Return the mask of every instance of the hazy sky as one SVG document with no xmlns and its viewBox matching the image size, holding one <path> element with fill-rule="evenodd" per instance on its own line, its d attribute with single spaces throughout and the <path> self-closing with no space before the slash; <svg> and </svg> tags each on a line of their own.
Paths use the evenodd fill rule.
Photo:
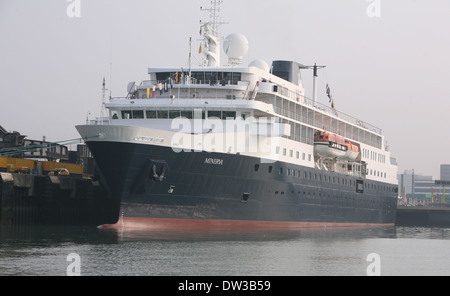
<svg viewBox="0 0 450 296">
<path fill-rule="evenodd" d="M 236 32 L 246 35 L 251 46 L 245 63 L 264 58 L 269 63 L 277 59 L 294 60 L 306 65 L 318 64 L 328 66 L 320 74 L 319 99 L 326 104 L 325 85 L 330 84 L 337 109 L 381 128 L 388 141 L 390 150 L 399 162 L 399 172 L 413 168 L 417 173 L 439 177 L 440 163 L 450 163 L 450 30 L 450 0 L 276 0 L 224 0 L 222 7 L 222 19 L 228 23 L 221 28 L 224 36 Z M 89 111 L 91 119 L 100 115 L 102 80 L 104 76 L 114 96 L 125 96 L 128 82 L 148 79 L 147 67 L 186 67 L 188 59 L 189 37 L 193 36 L 193 51 L 197 52 L 199 45 L 199 20 L 209 20 L 209 14 L 200 11 L 200 6 L 210 7 L 210 0 L 80 0 L 80 17 L 68 17 L 67 8 L 74 1 L 60 0 L 0 0 L 0 125 L 9 130 L 16 130 L 34 139 L 41 139 L 44 134 L 49 142 L 78 138 L 75 125 L 84 124 Z M 305 72 L 304 77 L 308 97 L 312 92 L 311 73 Z"/>
</svg>

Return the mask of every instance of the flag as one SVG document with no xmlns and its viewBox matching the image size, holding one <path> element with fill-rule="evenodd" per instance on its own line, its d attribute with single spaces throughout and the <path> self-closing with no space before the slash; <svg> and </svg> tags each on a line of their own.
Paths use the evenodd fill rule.
<svg viewBox="0 0 450 296">
<path fill-rule="evenodd" d="M 154 85 L 153 88 L 152 93 L 152 97 L 155 97 L 156 85 Z"/>
<path fill-rule="evenodd" d="M 202 45 L 200 43 L 199 54 L 203 53 L 202 52 Z"/>
<path fill-rule="evenodd" d="M 150 97 L 150 88 L 147 88 L 147 99 L 151 98 Z"/>
<path fill-rule="evenodd" d="M 332 103 L 332 99 L 331 90 L 328 84 L 327 84 L 326 88 L 326 92 L 329 99 L 329 102 Z M 334 106 L 334 103 L 333 104 Z"/>
</svg>

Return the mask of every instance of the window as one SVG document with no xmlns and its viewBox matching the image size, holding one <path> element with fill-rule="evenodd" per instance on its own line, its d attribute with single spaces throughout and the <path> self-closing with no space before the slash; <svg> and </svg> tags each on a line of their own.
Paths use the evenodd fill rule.
<svg viewBox="0 0 450 296">
<path fill-rule="evenodd" d="M 180 117 L 180 111 L 169 111 L 169 119 L 175 119 Z"/>
<path fill-rule="evenodd" d="M 119 119 L 119 115 L 118 111 L 111 111 L 111 116 L 113 120 Z"/>
<path fill-rule="evenodd" d="M 290 156 L 292 159 L 293 155 L 293 150 L 290 150 Z"/>
<path fill-rule="evenodd" d="M 193 119 L 193 111 L 181 111 L 181 117 L 189 119 Z"/>
<path fill-rule="evenodd" d="M 146 111 L 146 118 L 149 119 L 156 119 L 157 117 L 157 112 L 155 111 Z"/>
<path fill-rule="evenodd" d="M 222 112 L 220 111 L 208 111 L 208 118 L 217 118 L 221 119 L 222 117 Z"/>
<path fill-rule="evenodd" d="M 212 78 L 214 82 L 222 82 L 223 79 L 227 85 L 228 83 L 232 84 L 237 85 L 237 83 L 242 80 L 241 79 L 242 74 L 240 73 L 228 72 L 210 72 L 205 71 L 201 72 L 192 72 L 191 74 L 192 78 L 196 79 L 198 84 L 210 84 L 210 82 L 211 78 Z M 160 80 L 168 79 L 163 77 L 170 77 L 167 75 L 172 73 L 157 73 L 157 79 Z"/>
<path fill-rule="evenodd" d="M 223 111 L 222 114 L 222 120 L 227 120 L 225 119 L 232 118 L 234 121 L 236 118 L 236 112 L 230 111 Z"/>
<path fill-rule="evenodd" d="M 130 111 L 122 111 L 122 119 L 144 119 L 144 111 L 142 110 L 134 110 Z"/>
<path fill-rule="evenodd" d="M 132 111 L 122 111 L 122 119 L 132 119 Z"/>
<path fill-rule="evenodd" d="M 135 110 L 137 111 L 132 111 L 133 120 L 134 119 L 144 119 L 144 111 L 142 110 Z"/>
<path fill-rule="evenodd" d="M 169 112 L 167 111 L 157 111 L 158 115 L 158 118 L 161 119 L 167 119 L 169 114 Z"/>
<path fill-rule="evenodd" d="M 251 113 L 249 112 L 241 112 L 241 116 L 243 120 L 245 120 L 251 116 Z"/>
<path fill-rule="evenodd" d="M 287 152 L 287 149 L 285 148 L 283 148 L 283 156 L 286 156 Z"/>
</svg>

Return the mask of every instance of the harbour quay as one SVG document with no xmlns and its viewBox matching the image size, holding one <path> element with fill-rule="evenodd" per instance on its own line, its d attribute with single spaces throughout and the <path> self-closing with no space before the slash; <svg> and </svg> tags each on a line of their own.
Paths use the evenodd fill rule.
<svg viewBox="0 0 450 296">
<path fill-rule="evenodd" d="M 414 207 L 404 206 L 399 206 L 397 210 L 397 214 L 396 223 L 397 226 L 404 226 L 427 227 L 450 227 L 450 207 L 447 205 L 435 205 L 431 207 L 418 206 Z"/>
<path fill-rule="evenodd" d="M 117 204 L 102 189 L 98 181 L 59 175 L 55 176 L 33 175 L 16 173 L 0 172 L 0 224 L 5 225 L 47 225 L 70 226 L 96 226 L 116 222 L 118 218 Z"/>
</svg>

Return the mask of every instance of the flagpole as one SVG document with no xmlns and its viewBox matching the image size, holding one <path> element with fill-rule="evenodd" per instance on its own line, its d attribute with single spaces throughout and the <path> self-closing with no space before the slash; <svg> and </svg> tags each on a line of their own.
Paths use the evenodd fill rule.
<svg viewBox="0 0 450 296">
<path fill-rule="evenodd" d="M 317 97 L 318 91 L 317 93 L 318 83 L 318 70 L 321 69 L 325 68 L 325 66 L 317 66 L 316 62 L 314 65 L 315 66 L 305 66 L 304 69 L 313 69 L 313 105 L 316 106 L 317 101 Z"/>
<path fill-rule="evenodd" d="M 318 72 L 318 68 L 316 63 L 313 68 L 313 102 L 315 107 L 317 100 L 317 88 Z"/>
</svg>

